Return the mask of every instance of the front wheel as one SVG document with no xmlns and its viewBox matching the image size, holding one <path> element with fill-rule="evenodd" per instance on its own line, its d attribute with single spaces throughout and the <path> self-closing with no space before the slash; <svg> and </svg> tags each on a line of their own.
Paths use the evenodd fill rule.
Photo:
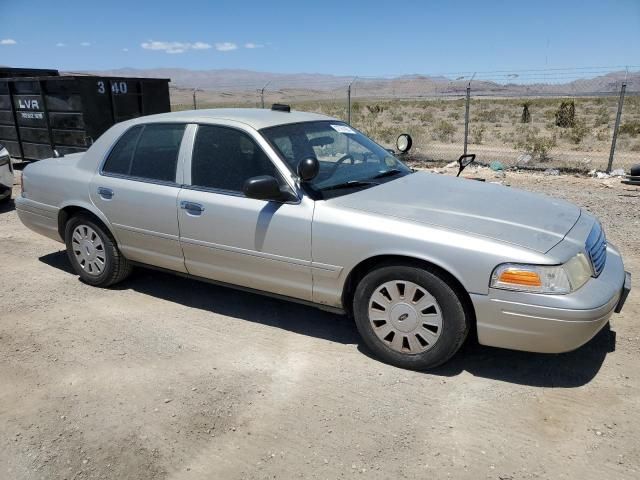
<svg viewBox="0 0 640 480">
<path fill-rule="evenodd" d="M 115 241 L 106 228 L 98 221 L 88 215 L 81 214 L 71 218 L 67 223 L 65 229 L 65 240 L 68 256 L 74 269 L 84 282 L 91 285 L 101 287 L 107 287 L 123 280 L 129 275 L 132 269 L 131 265 L 118 249 Z"/>
<path fill-rule="evenodd" d="M 404 266 L 390 266 L 377 269 L 366 275 L 357 286 L 353 303 L 356 325 L 366 345 L 380 358 L 387 363 L 403 368 L 422 370 L 435 367 L 447 361 L 458 351 L 466 337 L 469 327 L 463 304 L 453 288 L 437 274 L 423 269 Z"/>
</svg>

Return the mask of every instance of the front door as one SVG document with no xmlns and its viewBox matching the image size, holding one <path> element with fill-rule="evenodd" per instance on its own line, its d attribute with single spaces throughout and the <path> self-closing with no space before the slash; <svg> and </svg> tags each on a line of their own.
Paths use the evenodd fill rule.
<svg viewBox="0 0 640 480">
<path fill-rule="evenodd" d="M 187 185 L 180 191 L 178 217 L 180 229 L 180 239 L 187 269 L 190 274 L 228 283 L 311 301 L 312 291 L 311 264 L 311 226 L 314 201 L 304 198 L 299 202 L 282 203 L 247 198 L 242 193 L 242 187 L 248 178 L 260 175 L 272 175 L 285 184 L 282 177 L 257 140 L 247 133 L 235 128 L 202 124 L 197 130 L 192 154 L 190 175 L 185 175 Z"/>
</svg>

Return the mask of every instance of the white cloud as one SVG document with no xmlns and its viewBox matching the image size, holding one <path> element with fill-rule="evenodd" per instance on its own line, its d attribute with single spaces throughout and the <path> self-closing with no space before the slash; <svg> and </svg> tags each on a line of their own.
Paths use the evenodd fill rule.
<svg viewBox="0 0 640 480">
<path fill-rule="evenodd" d="M 14 39 L 8 38 L 6 39 L 1 39 L 0 41 L 0 45 L 16 45 L 17 43 Z"/>
<path fill-rule="evenodd" d="M 202 42 L 196 42 L 191 45 L 191 47 L 192 49 L 197 50 L 209 49 L 213 47 L 209 44 Z"/>
<path fill-rule="evenodd" d="M 130 50 L 127 48 L 123 48 L 122 50 L 123 52 L 127 52 Z"/>
<path fill-rule="evenodd" d="M 140 45 L 143 49 L 164 51 L 167 53 L 182 53 L 188 49 L 190 44 L 186 43 L 176 42 L 150 41 L 148 42 L 144 42 Z"/>
<path fill-rule="evenodd" d="M 245 43 L 244 47 L 247 49 L 253 49 L 262 48 L 265 46 L 262 44 L 258 44 L 250 42 L 246 43 Z"/>
<path fill-rule="evenodd" d="M 140 45 L 143 49 L 159 51 L 163 51 L 169 54 L 176 54 L 183 53 L 188 50 L 203 50 L 212 48 L 212 45 L 202 42 L 188 43 L 190 42 L 173 42 L 155 41 L 149 40 L 148 42 L 144 42 Z"/>
<path fill-rule="evenodd" d="M 238 48 L 236 44 L 231 42 L 222 42 L 218 43 L 215 43 L 215 46 L 216 50 L 221 51 L 230 51 L 235 50 Z"/>
<path fill-rule="evenodd" d="M 65 47 L 66 45 L 66 44 L 62 42 L 58 42 L 56 45 L 56 47 Z"/>
<path fill-rule="evenodd" d="M 84 47 L 88 47 L 92 45 L 91 44 L 90 42 L 81 42 L 80 45 Z"/>
</svg>

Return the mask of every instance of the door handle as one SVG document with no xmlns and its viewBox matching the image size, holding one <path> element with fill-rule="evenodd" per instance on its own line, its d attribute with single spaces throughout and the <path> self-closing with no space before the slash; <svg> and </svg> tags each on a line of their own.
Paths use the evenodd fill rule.
<svg viewBox="0 0 640 480">
<path fill-rule="evenodd" d="M 186 201 L 182 201 L 181 200 L 180 205 L 181 208 L 186 210 L 188 214 L 198 216 L 202 214 L 204 212 L 205 208 L 200 204 L 194 202 Z"/>
<path fill-rule="evenodd" d="M 113 198 L 114 194 L 113 190 L 103 187 L 98 187 L 98 193 L 102 198 L 106 200 L 110 200 Z"/>
</svg>

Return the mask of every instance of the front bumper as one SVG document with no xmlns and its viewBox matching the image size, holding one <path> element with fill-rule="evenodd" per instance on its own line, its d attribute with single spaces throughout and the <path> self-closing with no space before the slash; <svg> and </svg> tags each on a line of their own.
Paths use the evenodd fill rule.
<svg viewBox="0 0 640 480">
<path fill-rule="evenodd" d="M 590 279 L 580 290 L 567 295 L 544 295 L 491 289 L 488 295 L 470 295 L 476 311 L 478 338 L 480 344 L 518 350 L 546 353 L 560 353 L 576 349 L 590 340 L 608 321 L 613 312 L 619 313 L 631 288 L 630 274 L 624 271 L 624 266 L 619 253 L 614 247 L 609 246 L 607 252 L 607 263 L 599 277 Z"/>
</svg>

